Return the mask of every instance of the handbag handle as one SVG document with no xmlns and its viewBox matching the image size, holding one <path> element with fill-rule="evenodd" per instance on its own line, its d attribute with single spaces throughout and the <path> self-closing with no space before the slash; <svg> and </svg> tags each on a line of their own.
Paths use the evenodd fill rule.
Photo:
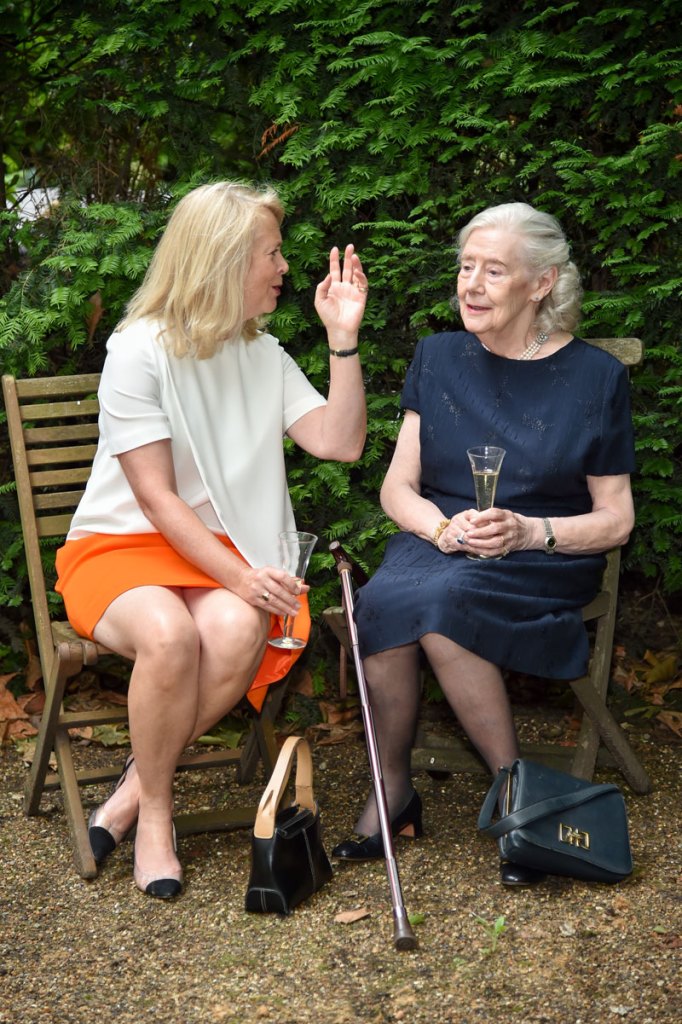
<svg viewBox="0 0 682 1024">
<path fill-rule="evenodd" d="M 478 828 L 492 838 L 498 838 L 513 829 L 521 827 L 551 814 L 583 804 L 606 792 L 620 792 L 616 784 L 596 784 L 572 793 L 545 798 L 500 818 L 496 823 L 492 825 L 492 817 L 497 804 L 497 799 L 501 790 L 512 770 L 510 767 L 502 767 L 492 785 L 482 805 L 478 820 Z"/>
<path fill-rule="evenodd" d="M 309 743 L 304 737 L 289 736 L 285 741 L 270 779 L 259 804 L 254 826 L 254 837 L 268 839 L 274 835 L 276 815 L 280 801 L 289 781 L 294 755 L 296 755 L 296 772 L 295 783 L 297 804 L 315 813 L 316 809 L 312 784 L 312 758 Z"/>
</svg>

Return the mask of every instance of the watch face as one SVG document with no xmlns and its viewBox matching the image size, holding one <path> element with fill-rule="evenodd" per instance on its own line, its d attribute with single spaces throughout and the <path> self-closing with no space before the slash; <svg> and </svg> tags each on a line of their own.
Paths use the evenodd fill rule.
<svg viewBox="0 0 682 1024">
<path fill-rule="evenodd" d="M 556 539 L 553 533 L 549 519 L 544 519 L 543 522 L 544 523 L 546 536 L 544 546 L 546 552 L 553 552 L 556 546 Z"/>
</svg>

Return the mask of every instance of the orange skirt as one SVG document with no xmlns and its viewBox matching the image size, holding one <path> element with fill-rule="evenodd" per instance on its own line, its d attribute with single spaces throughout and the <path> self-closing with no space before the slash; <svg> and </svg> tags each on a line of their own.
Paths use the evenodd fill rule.
<svg viewBox="0 0 682 1024">
<path fill-rule="evenodd" d="M 93 631 L 105 610 L 117 596 L 129 590 L 140 586 L 195 587 L 217 589 L 222 585 L 186 560 L 158 533 L 127 535 L 111 535 L 95 534 L 68 542 L 57 551 L 56 564 L 58 579 L 55 588 L 63 597 L 69 622 L 80 635 L 93 639 Z M 262 661 L 246 696 L 257 711 L 263 706 L 268 685 L 284 678 L 304 649 L 289 651 L 267 645 Z M 307 641 L 310 630 L 310 619 L 307 595 L 299 595 L 301 609 L 295 620 L 294 634 Z M 269 637 L 281 635 L 282 631 L 279 617 L 271 614 Z M 217 535 L 219 540 L 235 555 L 248 564 L 228 537 Z"/>
</svg>

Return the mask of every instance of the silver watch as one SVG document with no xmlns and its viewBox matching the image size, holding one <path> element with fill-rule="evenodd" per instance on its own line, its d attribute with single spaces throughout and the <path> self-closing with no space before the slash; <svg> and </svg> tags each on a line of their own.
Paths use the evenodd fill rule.
<svg viewBox="0 0 682 1024">
<path fill-rule="evenodd" d="M 554 554 L 556 549 L 557 542 L 549 518 L 543 518 L 543 522 L 545 530 L 545 534 L 544 549 L 546 554 Z"/>
</svg>

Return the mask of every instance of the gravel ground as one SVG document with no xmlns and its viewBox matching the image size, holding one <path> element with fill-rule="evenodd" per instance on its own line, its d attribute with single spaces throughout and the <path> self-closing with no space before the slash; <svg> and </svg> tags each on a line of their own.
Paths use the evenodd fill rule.
<svg viewBox="0 0 682 1024">
<path fill-rule="evenodd" d="M 74 871 L 59 796 L 47 795 L 41 816 L 27 820 L 20 810 L 24 768 L 13 746 L 0 752 L 0 1023 L 5 1024 L 137 1024 L 141 1021 L 180 1024 L 256 1022 L 341 1024 L 398 1022 L 471 1024 L 482 1021 L 574 1024 L 625 1021 L 632 1024 L 677 1024 L 682 1018 L 680 967 L 682 956 L 682 911 L 680 746 L 641 736 L 637 742 L 644 762 L 656 784 L 653 794 L 639 798 L 626 789 L 636 870 L 631 880 L 615 886 L 591 885 L 555 878 L 532 890 L 505 890 L 498 882 L 495 846 L 476 832 L 476 816 L 488 784 L 485 776 L 462 775 L 437 781 L 422 773 L 414 779 L 424 801 L 426 837 L 418 842 L 400 841 L 396 847 L 407 910 L 424 918 L 415 928 L 420 948 L 400 953 L 393 946 L 390 902 L 384 863 L 336 867 L 332 882 L 287 918 L 246 914 L 242 907 L 249 868 L 249 831 L 188 837 L 179 844 L 187 888 L 172 905 L 146 898 L 133 887 L 130 843 L 115 853 L 94 882 L 83 882 Z M 364 743 L 354 737 L 341 744 L 314 748 L 316 783 L 328 848 L 349 830 L 368 782 Z M 224 779 L 184 775 L 178 782 L 178 809 L 225 799 Z M 364 907 L 370 914 L 352 925 L 335 922 L 337 913 Z M 621 781 L 613 772 L 600 768 L 598 781 Z M 92 789 L 87 800 L 97 802 L 107 793 Z M 263 779 L 252 790 L 257 802 Z"/>
</svg>

